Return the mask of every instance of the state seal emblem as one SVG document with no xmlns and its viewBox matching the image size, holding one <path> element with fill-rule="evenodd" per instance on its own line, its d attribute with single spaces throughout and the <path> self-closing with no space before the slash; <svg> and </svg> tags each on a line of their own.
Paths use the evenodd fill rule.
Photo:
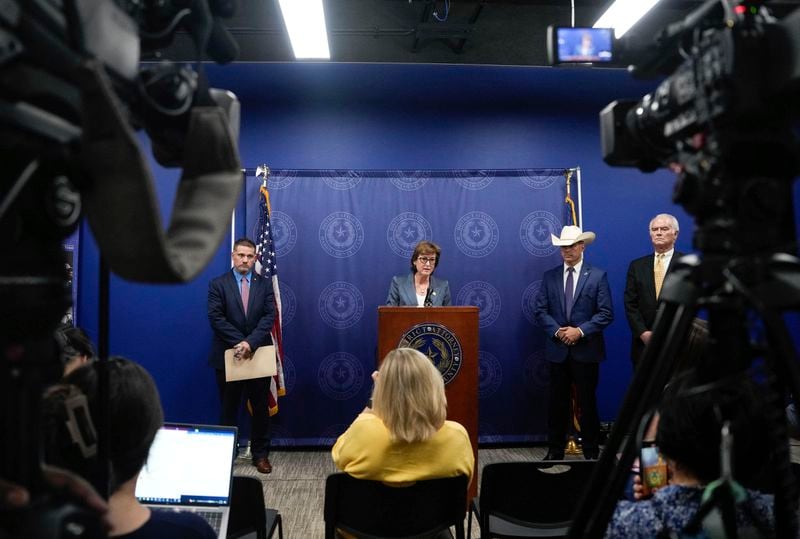
<svg viewBox="0 0 800 539">
<path fill-rule="evenodd" d="M 442 375 L 445 385 L 451 382 L 458 374 L 462 361 L 462 350 L 461 345 L 454 333 L 444 326 L 436 323 L 426 323 L 414 326 L 402 335 L 397 347 L 406 347 L 416 349 L 428 357 L 437 368 Z"/>
</svg>

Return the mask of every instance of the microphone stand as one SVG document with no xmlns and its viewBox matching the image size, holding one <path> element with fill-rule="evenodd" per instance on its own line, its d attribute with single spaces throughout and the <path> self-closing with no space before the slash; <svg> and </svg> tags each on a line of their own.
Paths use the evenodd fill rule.
<svg viewBox="0 0 800 539">
<path fill-rule="evenodd" d="M 431 297 L 432 295 L 433 289 L 429 284 L 424 302 L 424 307 L 431 307 L 432 305 L 432 301 Z"/>
</svg>

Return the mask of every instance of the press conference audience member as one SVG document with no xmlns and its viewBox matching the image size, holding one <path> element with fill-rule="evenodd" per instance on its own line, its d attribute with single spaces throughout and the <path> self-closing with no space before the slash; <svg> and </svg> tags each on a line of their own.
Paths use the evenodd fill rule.
<svg viewBox="0 0 800 539">
<path fill-rule="evenodd" d="M 89 337 L 82 328 L 69 326 L 58 330 L 57 337 L 62 347 L 62 359 L 64 366 L 63 375 L 67 375 L 79 367 L 95 359 L 95 352 L 94 347 Z"/>
<path fill-rule="evenodd" d="M 338 468 L 356 478 L 383 481 L 389 483 L 405 483 L 422 480 L 465 475 L 471 478 L 474 465 L 474 457 L 469 437 L 465 428 L 456 422 L 446 420 L 447 406 L 442 376 L 427 356 L 412 348 L 399 348 L 388 353 L 377 372 L 373 374 L 374 384 L 372 407 L 364 410 L 338 439 L 332 450 L 332 458 Z"/>
<path fill-rule="evenodd" d="M 675 251 L 674 246 L 679 233 L 679 223 L 674 216 L 667 214 L 658 214 L 649 222 L 649 233 L 654 253 L 633 260 L 628 267 L 624 297 L 625 312 L 632 333 L 631 352 L 631 360 L 635 369 L 651 336 L 661 289 L 665 277 L 672 269 L 676 260 L 683 256 L 683 253 Z"/>
<path fill-rule="evenodd" d="M 448 280 L 432 276 L 440 261 L 441 248 L 434 243 L 424 240 L 416 245 L 411 257 L 411 273 L 406 275 L 396 275 L 392 280 L 386 304 L 394 306 L 451 306 L 451 297 Z"/>
<path fill-rule="evenodd" d="M 659 409 L 656 443 L 668 466 L 668 485 L 659 489 L 649 498 L 638 501 L 620 500 L 606 531 L 606 538 L 651 538 L 672 532 L 680 534 L 700 508 L 706 487 L 721 476 L 720 459 L 721 429 L 724 421 L 729 421 L 733 439 L 732 464 L 734 481 L 744 485 L 757 484 L 770 457 L 768 428 L 759 389 L 746 373 L 702 384 L 692 369 L 683 374 L 666 388 Z M 744 488 L 746 499 L 736 507 L 736 524 L 740 534 L 746 528 L 759 530 L 762 537 L 774 537 L 773 496 Z M 642 495 L 639 488 L 637 498 Z"/>
<path fill-rule="evenodd" d="M 86 480 L 70 471 L 47 465 L 42 465 L 42 470 L 45 481 L 49 486 L 66 492 L 72 500 L 77 502 L 99 515 L 104 514 L 108 509 L 107 503 Z M 27 488 L 5 479 L 0 479 L 0 511 L 27 508 L 31 502 L 31 495 Z"/>
<path fill-rule="evenodd" d="M 108 391 L 108 449 L 110 494 L 106 516 L 110 536 L 127 539 L 177 538 L 182 539 L 214 539 L 216 535 L 212 528 L 199 516 L 189 513 L 150 510 L 135 498 L 135 488 L 139 473 L 145 464 L 153 441 L 159 428 L 163 423 L 163 414 L 157 389 L 153 380 L 143 367 L 127 359 L 115 357 L 107 361 Z M 93 482 L 97 482 L 105 465 L 98 457 L 96 445 L 99 421 L 99 362 L 93 362 L 79 368 L 66 376 L 62 383 L 49 389 L 44 398 L 42 419 L 45 462 L 70 470 Z"/>
</svg>

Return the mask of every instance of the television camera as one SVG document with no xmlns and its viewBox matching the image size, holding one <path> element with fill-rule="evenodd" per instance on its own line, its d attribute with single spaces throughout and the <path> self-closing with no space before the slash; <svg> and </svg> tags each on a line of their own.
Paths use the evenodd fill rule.
<svg viewBox="0 0 800 539">
<path fill-rule="evenodd" d="M 736 243 L 739 249 L 754 251 L 765 246 L 791 248 L 794 235 L 787 232 L 794 229 L 791 182 L 800 169 L 799 143 L 790 123 L 800 109 L 800 9 L 778 22 L 761 2 L 707 1 L 686 19 L 668 27 L 641 55 L 642 60 L 629 69 L 636 78 L 666 77 L 655 90 L 638 101 L 614 101 L 600 113 L 603 159 L 612 166 L 634 166 L 646 172 L 669 166 L 679 173 L 673 199 L 698 219 L 701 232 L 696 238 L 696 247 L 705 252 Z"/>
<path fill-rule="evenodd" d="M 771 420 L 773 456 L 771 484 L 775 493 L 776 537 L 796 536 L 798 490 L 789 468 L 789 452 L 784 407 L 787 394 L 800 395 L 800 373 L 791 335 L 782 314 L 800 307 L 800 262 L 796 257 L 797 246 L 792 184 L 800 169 L 800 150 L 796 128 L 800 98 L 800 9 L 777 21 L 763 1 L 708 0 L 684 19 L 665 28 L 646 49 L 633 50 L 628 42 L 614 48 L 638 60 L 628 70 L 637 78 L 662 79 L 655 90 L 637 101 L 614 101 L 600 112 L 603 159 L 612 166 L 637 167 L 647 173 L 666 166 L 678 174 L 673 199 L 695 217 L 694 246 L 701 256 L 684 257 L 667 277 L 662 289 L 653 334 L 633 378 L 593 478 L 584 493 L 570 531 L 570 537 L 602 537 L 636 453 L 638 441 L 629 436 L 655 403 L 674 371 L 681 345 L 686 342 L 697 309 L 704 309 L 709 323 L 709 353 L 695 367 L 706 380 L 717 380 L 759 365 L 766 372 L 764 385 L 774 409 Z M 735 513 L 721 507 L 727 532 L 736 526 L 726 519 Z"/>
<path fill-rule="evenodd" d="M 134 281 L 160 283 L 187 282 L 205 267 L 222 240 L 241 187 L 241 168 L 238 153 L 239 102 L 231 92 L 209 87 L 201 63 L 206 57 L 223 64 L 237 58 L 238 46 L 223 24 L 236 10 L 236 0 L 3 0 L 0 4 L 0 186 L 0 236 L 4 250 L 0 260 L 0 426 L 0 479 L 24 486 L 32 495 L 31 509 L 9 511 L 0 505 L 0 537 L 65 537 L 80 532 L 91 538 L 92 518 L 46 483 L 39 460 L 38 409 L 43 387 L 60 379 L 59 350 L 52 333 L 72 301 L 61 244 L 86 215 L 105 264 L 120 277 Z M 169 224 L 164 230 L 148 160 L 140 148 L 139 129 L 150 137 L 155 159 L 163 166 L 183 169 Z M 197 51 L 195 66 L 181 65 L 161 58 L 161 53 L 179 30 L 189 35 Z"/>
</svg>

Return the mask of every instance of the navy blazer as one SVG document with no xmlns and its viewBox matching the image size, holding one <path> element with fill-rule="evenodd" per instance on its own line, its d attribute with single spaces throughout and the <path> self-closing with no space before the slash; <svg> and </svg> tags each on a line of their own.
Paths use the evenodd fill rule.
<svg viewBox="0 0 800 539">
<path fill-rule="evenodd" d="M 414 280 L 414 273 L 410 273 L 406 275 L 400 275 L 393 277 L 390 287 L 389 293 L 387 297 L 386 304 L 396 306 L 418 306 Z M 448 281 L 431 275 L 429 286 L 432 290 L 430 297 L 432 306 L 451 306 L 451 297 Z"/>
<path fill-rule="evenodd" d="M 599 362 L 605 359 L 605 347 L 603 331 L 613 320 L 613 309 L 611 295 L 606 272 L 590 265 L 584 261 L 576 286 L 570 320 L 566 319 L 564 291 L 563 264 L 545 272 L 543 276 L 542 283 L 535 305 L 534 313 L 536 324 L 544 330 L 547 336 L 544 356 L 547 361 L 559 363 L 566 360 L 569 352 L 576 361 L 591 362 Z M 584 335 L 575 345 L 568 346 L 555 337 L 558 328 L 572 326 L 581 329 Z"/>
<path fill-rule="evenodd" d="M 210 281 L 208 289 L 208 318 L 214 334 L 208 363 L 216 369 L 224 369 L 224 351 L 231 348 L 243 340 L 247 341 L 252 351 L 261 346 L 272 344 L 270 333 L 276 316 L 273 290 L 271 280 L 262 277 L 253 271 L 250 286 L 247 315 L 245 317 L 238 283 L 231 269 L 224 274 Z"/>
</svg>

